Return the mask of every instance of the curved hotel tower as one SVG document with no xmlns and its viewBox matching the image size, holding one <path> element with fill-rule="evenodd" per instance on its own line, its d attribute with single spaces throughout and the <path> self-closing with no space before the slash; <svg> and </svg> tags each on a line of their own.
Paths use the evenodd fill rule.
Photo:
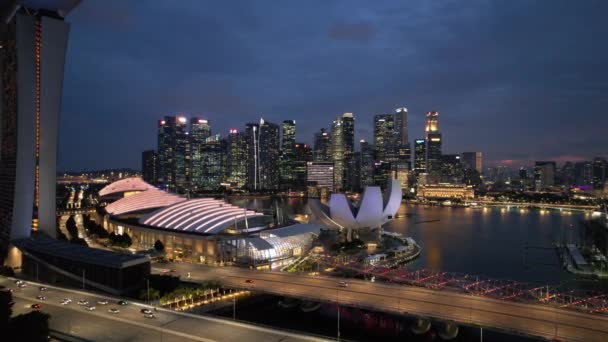
<svg viewBox="0 0 608 342">
<path fill-rule="evenodd" d="M 0 7 L 0 86 L 3 90 L 0 95 L 0 258 L 4 258 L 10 240 L 29 237 L 32 230 L 41 230 L 55 237 L 56 216 L 55 199 L 58 116 L 60 111 L 65 57 L 69 27 L 63 18 L 81 1 L 46 1 L 21 0 L 4 2 Z"/>
</svg>

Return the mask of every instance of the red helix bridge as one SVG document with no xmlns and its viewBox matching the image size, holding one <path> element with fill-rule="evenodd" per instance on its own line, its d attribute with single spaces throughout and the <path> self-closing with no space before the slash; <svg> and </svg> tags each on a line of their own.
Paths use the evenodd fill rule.
<svg viewBox="0 0 608 342">
<path fill-rule="evenodd" d="M 500 300 L 531 304 L 548 305 L 565 309 L 576 310 L 592 314 L 608 314 L 608 293 L 597 291 L 567 288 L 564 283 L 556 286 L 536 284 L 505 279 L 496 279 L 463 273 L 445 272 L 439 272 L 426 269 L 409 269 L 405 266 L 394 267 L 362 265 L 354 260 L 344 260 L 340 264 L 333 263 L 336 269 L 347 271 L 368 279 L 374 278 L 374 280 L 425 288 L 440 291 L 454 291 L 469 294 L 475 296 L 482 296 Z"/>
</svg>

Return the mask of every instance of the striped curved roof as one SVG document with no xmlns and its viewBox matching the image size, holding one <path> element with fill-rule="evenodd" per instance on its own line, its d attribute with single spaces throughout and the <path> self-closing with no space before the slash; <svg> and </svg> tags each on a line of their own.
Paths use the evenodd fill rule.
<svg viewBox="0 0 608 342">
<path fill-rule="evenodd" d="M 144 210 L 165 207 L 181 202 L 186 201 L 186 198 L 154 188 L 120 199 L 110 204 L 105 207 L 106 212 L 112 215 L 119 215 Z"/>
<path fill-rule="evenodd" d="M 133 191 L 145 191 L 151 189 L 156 189 L 155 187 L 147 183 L 140 178 L 136 177 L 132 177 L 119 180 L 108 185 L 103 188 L 99 191 L 99 196 L 103 197 L 109 195 Z"/>
<path fill-rule="evenodd" d="M 234 223 L 235 221 L 239 222 L 249 218 L 263 215 L 264 214 L 238 207 L 220 200 L 209 198 L 201 198 L 184 201 L 155 211 L 141 218 L 138 223 L 161 228 L 210 234 L 218 233 Z"/>
</svg>

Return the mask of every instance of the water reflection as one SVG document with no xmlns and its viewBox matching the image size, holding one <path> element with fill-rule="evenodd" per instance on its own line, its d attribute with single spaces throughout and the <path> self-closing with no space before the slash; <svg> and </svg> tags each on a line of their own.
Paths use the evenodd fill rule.
<svg viewBox="0 0 608 342">
<path fill-rule="evenodd" d="M 477 274 L 491 277 L 543 283 L 558 283 L 575 279 L 572 275 L 561 268 L 555 251 L 552 247 L 554 241 L 560 240 L 567 228 L 572 226 L 570 235 L 577 236 L 578 221 L 585 218 L 584 213 L 544 209 L 539 210 L 515 207 L 486 207 L 482 209 L 450 208 L 402 204 L 399 210 L 399 218 L 386 225 L 385 229 L 411 236 L 418 241 L 422 248 L 421 256 L 409 267 Z M 291 215 L 304 214 L 305 199 L 299 198 L 276 201 L 280 207 Z M 274 199 L 247 199 L 248 207 L 263 208 L 274 208 Z"/>
</svg>

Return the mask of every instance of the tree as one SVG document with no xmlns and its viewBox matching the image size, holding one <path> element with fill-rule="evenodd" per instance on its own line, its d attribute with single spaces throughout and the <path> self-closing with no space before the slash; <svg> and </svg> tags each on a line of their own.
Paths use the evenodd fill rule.
<svg viewBox="0 0 608 342">
<path fill-rule="evenodd" d="M 159 252 L 165 251 L 164 250 L 164 245 L 160 240 L 156 240 L 156 242 L 154 244 L 154 249 Z"/>
<path fill-rule="evenodd" d="M 19 336 L 19 340 L 24 341 L 30 341 L 37 342 L 48 341 L 49 331 L 49 323 L 50 315 L 39 311 L 33 311 L 26 314 L 22 314 L 12 318 L 10 324 L 10 329 L 12 333 L 12 336 Z"/>
<path fill-rule="evenodd" d="M 74 215 L 71 215 L 66 222 L 66 228 L 69 234 L 70 234 L 70 238 L 73 239 L 78 237 L 78 231 L 74 217 Z"/>
</svg>

